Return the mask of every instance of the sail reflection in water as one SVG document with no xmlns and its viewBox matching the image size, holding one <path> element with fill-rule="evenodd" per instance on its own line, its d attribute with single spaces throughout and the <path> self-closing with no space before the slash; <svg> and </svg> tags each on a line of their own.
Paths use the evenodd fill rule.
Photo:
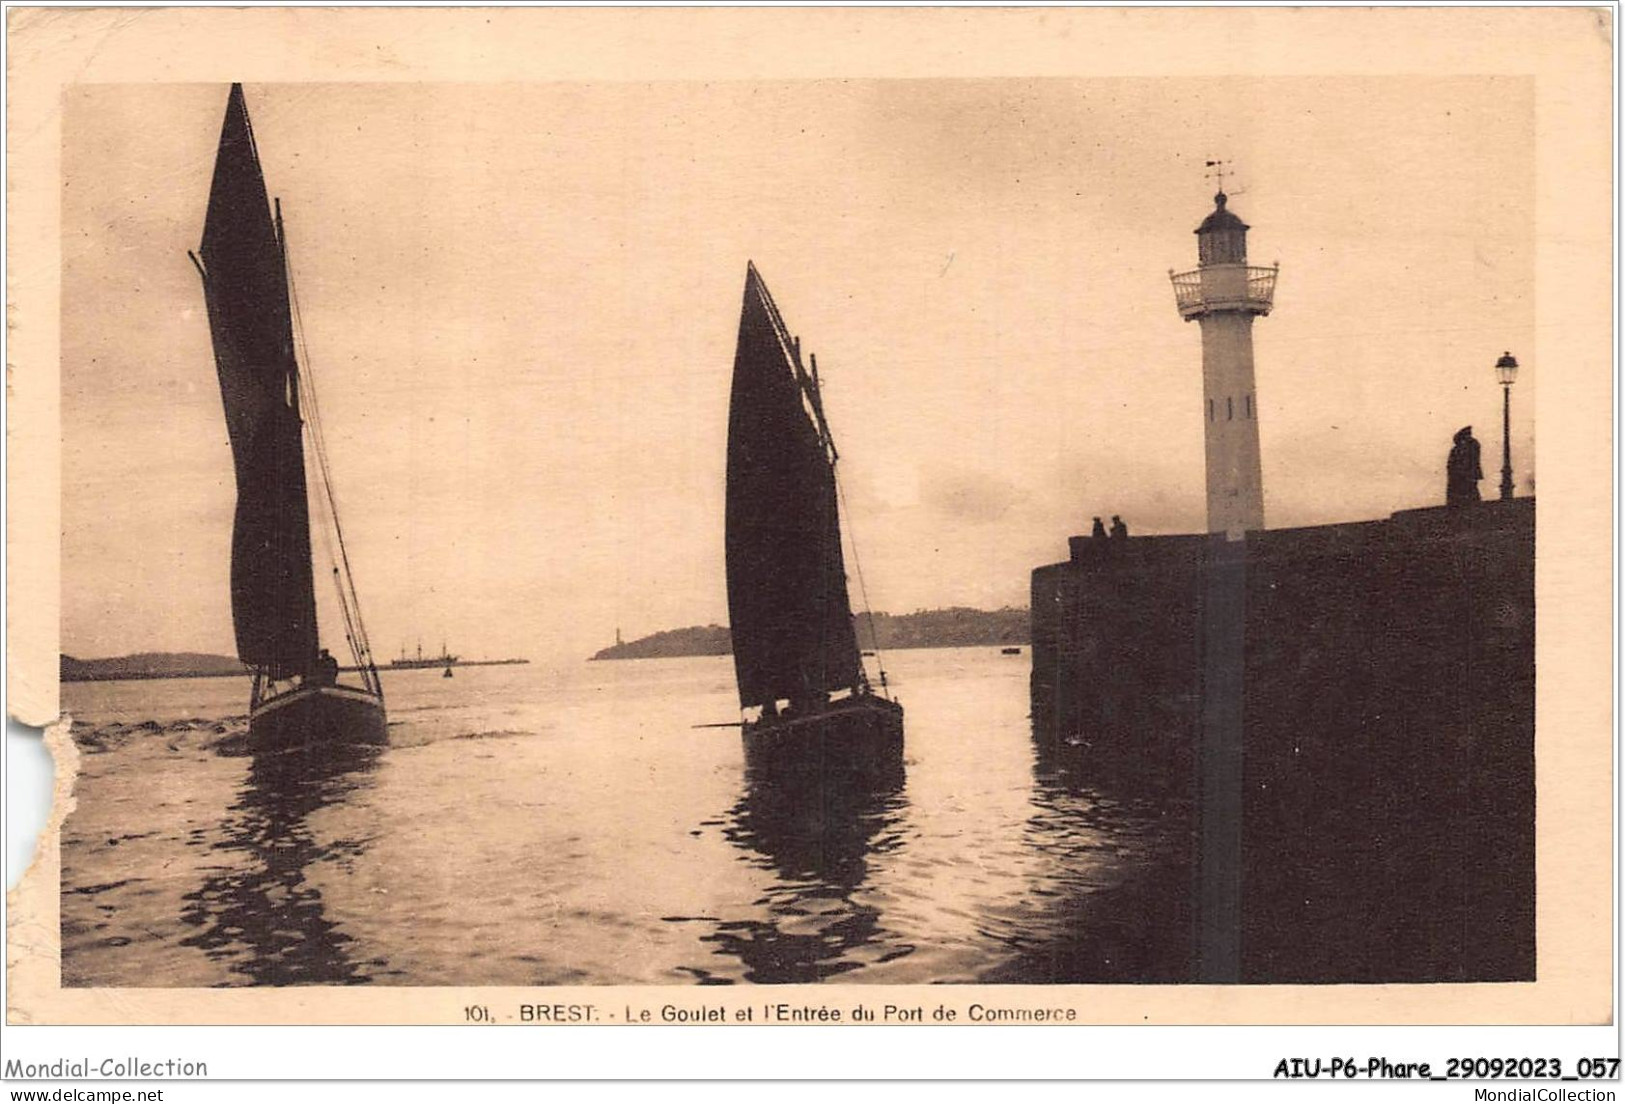
<svg viewBox="0 0 1625 1104">
<path fill-rule="evenodd" d="M 289 773 L 274 760 L 225 754 L 246 733 L 238 679 L 69 685 L 83 767 L 62 842 L 63 979 L 66 986 L 305 984 L 315 982 L 426 985 L 1083 982 L 1177 978 L 1189 946 L 1189 834 L 1167 801 L 1127 801 L 1103 784 L 1098 770 L 1033 739 L 1027 716 L 1028 672 L 993 649 L 901 651 L 891 662 L 910 703 L 907 769 L 866 787 L 846 772 L 790 785 L 759 769 L 733 731 L 692 729 L 693 718 L 725 715 L 736 703 L 732 658 L 468 669 L 449 681 L 432 669 L 386 673 L 394 715 L 389 746 Z"/>
<path fill-rule="evenodd" d="M 914 945 L 883 926 L 880 908 L 857 897 L 869 875 L 871 856 L 894 852 L 902 846 L 903 772 L 901 764 L 883 776 L 864 780 L 852 775 L 832 775 L 823 786 L 798 785 L 763 764 L 747 763 L 742 799 L 729 811 L 723 835 L 775 878 L 761 905 L 769 918 L 722 922 L 706 940 L 745 964 L 747 981 L 773 983 L 811 982 L 908 955 Z"/>
<path fill-rule="evenodd" d="M 312 814 L 371 784 L 380 749 L 365 745 L 334 745 L 322 755 L 256 755 L 243 788 L 221 825 L 224 836 L 212 849 L 246 861 L 217 868 L 199 890 L 186 895 L 181 921 L 202 930 L 180 941 L 223 963 L 244 984 L 366 983 L 385 971 L 382 958 L 361 959 L 350 940 L 324 913 L 322 894 L 310 877 L 322 863 L 350 864 L 365 852 L 367 838 L 340 838 L 319 844 L 307 821 Z"/>
</svg>

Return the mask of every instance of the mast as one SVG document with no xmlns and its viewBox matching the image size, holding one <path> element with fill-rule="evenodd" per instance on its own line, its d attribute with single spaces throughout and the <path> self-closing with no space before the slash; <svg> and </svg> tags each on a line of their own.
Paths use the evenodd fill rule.
<svg viewBox="0 0 1625 1104">
<path fill-rule="evenodd" d="M 799 343 L 791 335 L 753 263 L 747 269 L 730 404 L 725 545 L 733 648 L 741 706 L 768 706 L 783 698 L 796 702 L 826 700 L 830 691 L 859 688 L 863 681 L 843 561 L 831 443 L 823 417 L 816 381 L 801 365 Z"/>
</svg>

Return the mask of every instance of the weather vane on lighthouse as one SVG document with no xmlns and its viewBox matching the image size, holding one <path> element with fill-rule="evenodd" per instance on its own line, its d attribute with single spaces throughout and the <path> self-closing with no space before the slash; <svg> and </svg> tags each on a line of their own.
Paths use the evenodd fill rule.
<svg viewBox="0 0 1625 1104">
<path fill-rule="evenodd" d="M 1208 531 L 1241 540 L 1247 532 L 1265 527 L 1252 335 L 1253 318 L 1270 313 L 1279 267 L 1249 266 L 1246 253 L 1247 224 L 1226 207 L 1228 198 L 1222 188 L 1227 162 L 1209 159 L 1207 176 L 1219 180 L 1214 209 L 1197 228 L 1199 263 L 1195 270 L 1170 274 L 1181 318 L 1199 321 L 1202 331 L 1203 373 Z"/>
</svg>

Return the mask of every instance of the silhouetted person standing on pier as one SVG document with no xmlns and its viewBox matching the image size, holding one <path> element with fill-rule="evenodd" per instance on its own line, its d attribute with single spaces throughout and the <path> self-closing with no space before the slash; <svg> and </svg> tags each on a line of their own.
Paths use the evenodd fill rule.
<svg viewBox="0 0 1625 1104">
<path fill-rule="evenodd" d="M 1472 435 L 1472 426 L 1465 426 L 1454 435 L 1454 443 L 1447 461 L 1447 506 L 1462 506 L 1481 502 L 1478 483 L 1483 478 L 1480 460 L 1480 445 Z"/>
<path fill-rule="evenodd" d="M 1128 530 L 1126 525 L 1118 515 L 1113 515 L 1110 535 L 1113 540 L 1125 540 L 1128 536 Z"/>
<path fill-rule="evenodd" d="M 1106 539 L 1108 535 L 1102 520 L 1098 515 L 1093 518 L 1093 525 L 1090 538 L 1102 540 Z"/>
</svg>

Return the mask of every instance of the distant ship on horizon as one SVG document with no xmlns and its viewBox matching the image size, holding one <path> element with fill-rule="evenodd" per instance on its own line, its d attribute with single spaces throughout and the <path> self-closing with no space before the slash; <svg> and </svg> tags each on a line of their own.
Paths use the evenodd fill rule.
<svg viewBox="0 0 1625 1104">
<path fill-rule="evenodd" d="M 421 640 L 418 642 L 415 655 L 409 657 L 403 644 L 399 657 L 390 661 L 388 665 L 389 669 L 411 669 L 445 667 L 449 668 L 458 662 L 459 656 L 451 654 L 443 642 L 440 656 L 424 656 Z"/>
</svg>

